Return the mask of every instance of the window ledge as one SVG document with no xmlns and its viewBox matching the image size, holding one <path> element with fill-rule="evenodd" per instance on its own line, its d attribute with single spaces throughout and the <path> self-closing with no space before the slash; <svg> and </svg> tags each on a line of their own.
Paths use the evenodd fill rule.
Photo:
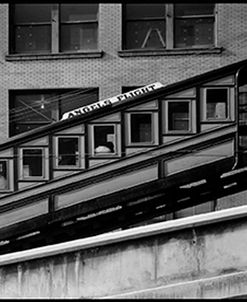
<svg viewBox="0 0 247 302">
<path fill-rule="evenodd" d="M 103 51 L 87 51 L 89 52 L 67 53 L 53 53 L 45 54 L 41 53 L 33 54 L 12 54 L 6 55 L 6 61 L 16 61 L 35 60 L 48 60 L 67 59 L 74 59 L 101 58 L 103 55 Z"/>
<path fill-rule="evenodd" d="M 178 55 L 190 55 L 197 54 L 195 55 L 206 54 L 219 54 L 223 51 L 223 47 L 216 47 L 212 48 L 192 48 L 188 49 L 184 48 L 176 49 L 144 49 L 128 50 L 124 50 L 118 51 L 118 55 L 121 57 L 125 57 L 146 56 L 157 56 Z"/>
</svg>

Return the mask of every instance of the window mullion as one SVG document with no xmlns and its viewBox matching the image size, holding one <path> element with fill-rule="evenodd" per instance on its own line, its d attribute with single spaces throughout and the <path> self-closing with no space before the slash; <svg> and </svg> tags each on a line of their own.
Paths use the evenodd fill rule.
<svg viewBox="0 0 247 302">
<path fill-rule="evenodd" d="M 166 48 L 169 49 L 173 49 L 174 45 L 173 40 L 174 42 L 173 29 L 174 9 L 173 4 L 166 4 Z"/>
<path fill-rule="evenodd" d="M 55 4 L 52 6 L 51 19 L 51 28 L 52 26 L 51 32 L 52 30 L 51 37 L 51 43 L 52 47 L 51 52 L 54 53 L 58 53 L 59 51 L 59 4 Z"/>
</svg>

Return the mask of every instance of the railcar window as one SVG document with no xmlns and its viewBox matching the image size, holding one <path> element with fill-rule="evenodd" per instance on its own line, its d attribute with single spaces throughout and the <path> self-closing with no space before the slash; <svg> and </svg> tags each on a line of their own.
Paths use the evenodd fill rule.
<svg viewBox="0 0 247 302">
<path fill-rule="evenodd" d="M 41 148 L 23 148 L 22 151 L 22 155 L 21 178 L 24 179 L 33 178 L 31 177 L 38 178 L 43 178 L 45 177 L 44 172 L 44 150 Z"/>
<path fill-rule="evenodd" d="M 130 116 L 130 142 L 133 143 L 152 143 L 153 141 L 152 113 L 131 113 Z"/>
<path fill-rule="evenodd" d="M 228 114 L 229 108 L 229 104 L 228 89 L 226 88 L 208 88 L 206 91 L 206 118 L 209 119 L 227 119 L 229 116 L 229 112 Z"/>
<path fill-rule="evenodd" d="M 168 105 L 168 131 L 189 131 L 191 130 L 190 119 L 190 106 L 189 102 L 169 102 Z"/>
<path fill-rule="evenodd" d="M 110 156 L 116 154 L 116 132 L 115 125 L 93 125 L 93 136 L 92 140 L 93 144 L 93 148 L 92 148 L 94 156 L 102 155 L 106 155 Z"/>
<path fill-rule="evenodd" d="M 79 166 L 79 150 L 78 137 L 59 137 L 58 136 L 57 141 L 58 146 L 57 147 L 58 151 L 57 158 L 57 166 Z"/>
</svg>

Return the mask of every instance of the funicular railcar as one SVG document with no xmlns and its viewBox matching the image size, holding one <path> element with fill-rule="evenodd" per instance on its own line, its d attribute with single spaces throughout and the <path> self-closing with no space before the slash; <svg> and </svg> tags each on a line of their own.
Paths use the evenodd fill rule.
<svg viewBox="0 0 247 302">
<path fill-rule="evenodd" d="M 227 193 L 227 184 L 232 182 L 234 171 L 241 168 L 245 174 L 247 142 L 246 115 L 247 109 L 247 61 L 230 65 L 172 85 L 165 86 L 158 82 L 153 83 L 123 94 L 86 106 L 65 114 L 61 121 L 16 136 L 0 146 L 0 170 L 1 175 L 0 192 L 0 239 L 2 243 L 2 251 L 57 242 L 130 226 L 146 219 L 209 200 L 215 195 L 221 196 Z M 239 186 L 243 187 L 243 173 L 239 176 Z M 191 186 L 194 181 L 198 186 Z"/>
</svg>

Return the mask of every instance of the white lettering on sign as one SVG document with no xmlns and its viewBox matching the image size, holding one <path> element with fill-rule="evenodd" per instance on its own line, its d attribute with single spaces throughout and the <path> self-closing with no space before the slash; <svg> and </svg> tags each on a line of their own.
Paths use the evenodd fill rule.
<svg viewBox="0 0 247 302">
<path fill-rule="evenodd" d="M 108 106 L 112 105 L 112 104 L 130 99 L 141 95 L 145 95 L 145 94 L 155 90 L 164 86 L 164 85 L 159 82 L 155 82 L 155 83 L 127 92 L 107 99 L 78 108 L 68 112 L 64 113 L 61 120 L 63 120 L 75 117 L 75 116 L 82 115 L 89 112 Z"/>
</svg>

